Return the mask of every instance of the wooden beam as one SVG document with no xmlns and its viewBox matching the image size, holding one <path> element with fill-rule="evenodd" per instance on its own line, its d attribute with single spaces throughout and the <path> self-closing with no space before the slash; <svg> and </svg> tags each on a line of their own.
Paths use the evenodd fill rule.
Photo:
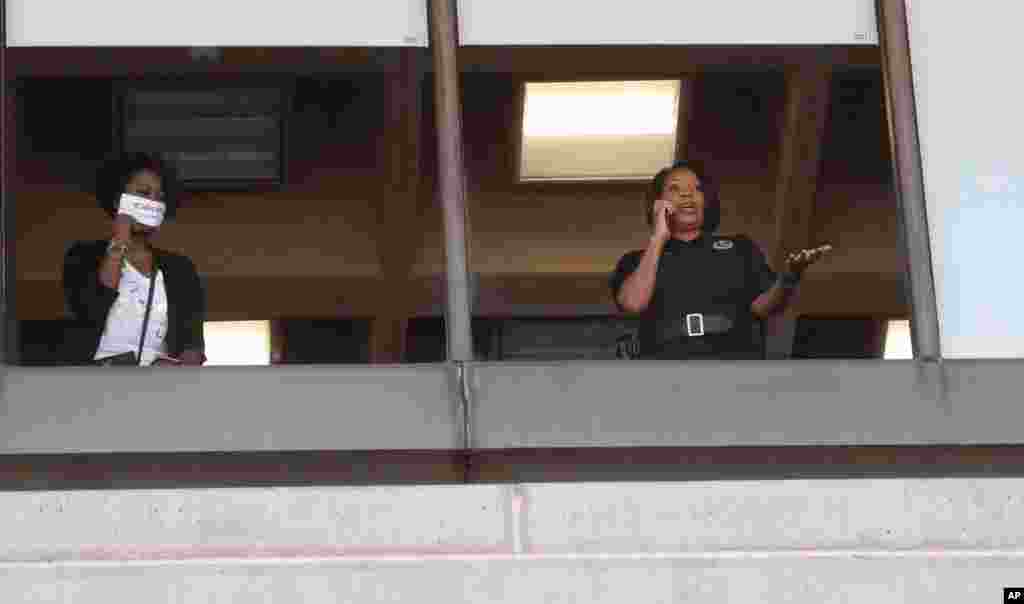
<svg viewBox="0 0 1024 604">
<path fill-rule="evenodd" d="M 459 47 L 460 72 L 520 73 L 539 76 L 568 77 L 611 75 L 626 77 L 662 77 L 708 69 L 783 70 L 786 65 L 808 62 L 839 67 L 878 67 L 881 59 L 880 48 L 871 46 L 754 46 L 689 46 L 491 47 Z M 145 76 L 155 74 L 200 74 L 271 73 L 309 74 L 347 72 L 389 72 L 395 70 L 403 54 L 410 51 L 425 57 L 428 48 L 339 47 L 224 47 L 216 62 L 193 60 L 188 47 L 134 48 L 99 47 L 14 47 L 5 49 L 8 64 L 15 77 L 50 77 L 54 76 L 105 77 Z"/>
<path fill-rule="evenodd" d="M 283 320 L 279 319 L 270 319 L 270 330 L 271 364 L 275 365 L 283 363 L 287 353 L 286 347 L 287 343 L 285 324 Z"/>
<path fill-rule="evenodd" d="M 776 231 L 775 244 L 770 257 L 774 268 L 784 270 L 786 254 L 813 244 L 811 229 L 821 163 L 821 152 L 829 106 L 831 75 L 830 68 L 805 64 L 786 73 L 786 103 L 783 115 L 781 149 L 776 190 Z M 792 305 L 789 310 L 765 322 L 767 358 L 786 358 L 790 356 L 795 329 L 796 313 Z"/>
<path fill-rule="evenodd" d="M 369 361 L 373 364 L 390 364 L 399 363 L 404 360 L 406 349 L 406 339 L 408 320 L 394 315 L 376 315 L 370 323 L 369 351 Z"/>
<path fill-rule="evenodd" d="M 409 306 L 412 297 L 404 290 L 417 255 L 423 243 L 420 222 L 423 207 L 420 203 L 420 148 L 422 69 L 415 49 L 403 49 L 399 70 L 390 77 L 389 134 L 382 137 L 379 149 L 380 165 L 385 167 L 391 192 L 377 203 L 377 233 L 376 240 L 383 279 L 383 295 L 371 324 L 370 337 L 370 359 L 372 363 L 398 363 L 403 359 L 406 320 L 412 310 Z"/>
<path fill-rule="evenodd" d="M 678 101 L 676 152 L 676 160 L 692 159 L 694 148 L 690 135 L 693 119 L 693 102 L 698 78 L 694 76 L 682 76 L 681 81 L 680 95 Z"/>
<path fill-rule="evenodd" d="M 328 73 L 389 72 L 396 70 L 401 54 L 412 52 L 423 55 L 426 49 L 372 48 L 229 47 L 221 49 L 221 56 L 217 61 L 195 60 L 186 47 L 121 48 L 117 47 L 17 47 L 5 49 L 7 63 L 15 77 L 143 77 L 163 74 L 194 75 L 280 74 L 311 75 Z"/>
<path fill-rule="evenodd" d="M 379 315 L 382 300 L 400 291 L 405 298 L 408 317 L 443 316 L 444 278 L 439 275 L 412 278 L 399 282 L 369 276 L 305 277 L 208 277 L 206 281 L 209 320 L 263 320 L 278 317 L 326 318 L 369 318 Z M 474 315 L 494 317 L 511 316 L 565 317 L 606 315 L 614 313 L 606 274 L 510 274 L 481 276 L 479 282 L 480 296 Z M 835 273 L 823 270 L 808 272 L 794 310 L 800 315 L 907 317 L 910 311 L 903 284 L 903 276 L 895 272 L 864 271 Z M 58 279 L 17 281 L 20 306 L 17 320 L 54 320 L 65 318 L 62 290 Z"/>
<path fill-rule="evenodd" d="M 780 159 L 776 189 L 776 243 L 771 258 L 775 267 L 781 267 L 788 251 L 811 245 L 811 224 L 817 192 L 821 161 L 821 152 L 828 110 L 831 78 L 828 70 L 806 66 L 787 73 L 787 102 L 784 110 Z"/>
<path fill-rule="evenodd" d="M 0 347 L 0 362 L 16 363 L 20 352 L 16 304 L 16 276 L 14 243 L 16 239 L 14 194 L 20 184 L 17 150 L 21 130 L 18 123 L 18 93 L 17 86 L 7 68 L 8 61 L 4 56 L 0 83 L 3 87 L 3 107 L 2 154 L 0 158 L 0 189 L 2 196 L 0 203 L 0 250 L 2 254 L 0 264 Z"/>
<path fill-rule="evenodd" d="M 762 45 L 728 46 L 522 46 L 512 47 L 468 46 L 459 48 L 460 72 L 513 73 L 540 79 L 596 77 L 623 77 L 627 78 L 672 77 L 681 73 L 693 73 L 706 70 L 785 70 L 787 66 L 801 64 L 840 67 L 878 67 L 881 56 L 877 46 L 766 46 Z"/>
</svg>

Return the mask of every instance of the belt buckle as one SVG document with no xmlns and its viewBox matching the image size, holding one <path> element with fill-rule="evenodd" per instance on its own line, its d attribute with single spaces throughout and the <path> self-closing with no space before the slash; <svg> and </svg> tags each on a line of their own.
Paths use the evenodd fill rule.
<svg viewBox="0 0 1024 604">
<path fill-rule="evenodd" d="M 692 313 L 685 315 L 686 329 L 687 335 L 691 337 L 704 335 L 704 318 L 702 313 Z"/>
</svg>

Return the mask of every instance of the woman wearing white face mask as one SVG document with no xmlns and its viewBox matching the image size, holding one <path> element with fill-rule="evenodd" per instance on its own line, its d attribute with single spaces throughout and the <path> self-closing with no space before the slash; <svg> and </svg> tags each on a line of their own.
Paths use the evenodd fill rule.
<svg viewBox="0 0 1024 604">
<path fill-rule="evenodd" d="M 152 241 L 163 221 L 175 217 L 178 201 L 177 181 L 172 168 L 158 157 L 141 152 L 122 156 L 108 162 L 100 169 L 97 180 L 97 199 L 101 208 L 112 218 L 112 235 L 110 239 L 74 243 L 65 256 L 63 283 L 68 306 L 83 327 L 70 344 L 72 361 L 93 364 L 168 365 L 201 365 L 205 360 L 202 328 L 205 309 L 204 293 L 194 265 L 186 256 L 155 248 Z"/>
</svg>

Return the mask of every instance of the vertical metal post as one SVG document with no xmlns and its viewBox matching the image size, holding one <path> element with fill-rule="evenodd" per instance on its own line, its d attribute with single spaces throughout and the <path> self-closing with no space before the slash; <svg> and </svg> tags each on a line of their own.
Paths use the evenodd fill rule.
<svg viewBox="0 0 1024 604">
<path fill-rule="evenodd" d="M 903 237 L 907 254 L 911 307 L 911 327 L 915 359 L 925 361 L 941 361 L 941 343 L 923 179 L 923 172 L 919 146 L 908 28 L 905 0 L 878 0 L 877 7 L 883 71 L 895 179 L 902 216 Z"/>
<path fill-rule="evenodd" d="M 457 34 L 454 0 L 430 0 L 431 40 L 435 78 L 436 123 L 437 130 L 440 194 L 443 208 L 445 241 L 447 298 L 446 303 L 446 325 L 449 361 L 469 361 L 473 359 L 471 324 L 471 290 L 467 259 L 465 195 L 465 181 L 463 164 L 458 71 L 456 60 Z"/>
</svg>

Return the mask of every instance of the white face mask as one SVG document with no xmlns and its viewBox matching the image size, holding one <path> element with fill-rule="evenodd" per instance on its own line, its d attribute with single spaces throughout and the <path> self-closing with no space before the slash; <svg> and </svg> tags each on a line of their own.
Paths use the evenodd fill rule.
<svg viewBox="0 0 1024 604">
<path fill-rule="evenodd" d="M 163 222 L 166 211 L 166 205 L 162 202 L 149 199 L 139 196 L 126 193 L 121 195 L 119 204 L 118 213 L 128 215 L 140 224 L 150 227 L 159 227 Z"/>
</svg>

